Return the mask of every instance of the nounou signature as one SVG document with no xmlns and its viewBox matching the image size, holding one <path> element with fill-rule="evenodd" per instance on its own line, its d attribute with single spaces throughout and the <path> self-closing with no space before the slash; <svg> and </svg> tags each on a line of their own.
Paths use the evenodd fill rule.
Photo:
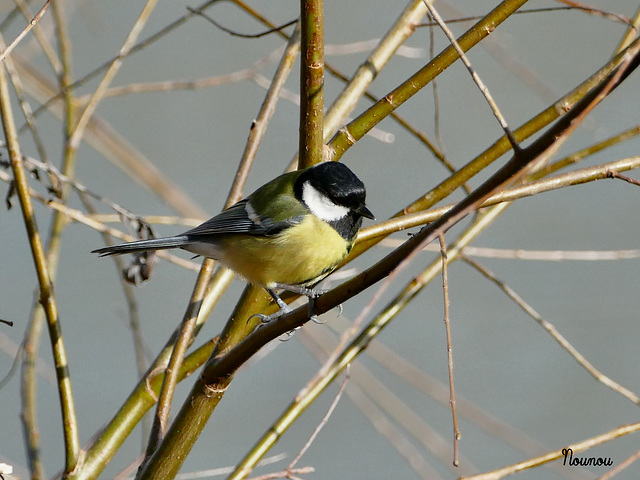
<svg viewBox="0 0 640 480">
<path fill-rule="evenodd" d="M 573 450 L 569 448 L 561 450 L 564 457 L 563 465 L 576 466 L 586 467 L 587 466 L 612 466 L 613 462 L 611 458 L 593 457 L 573 457 Z"/>
</svg>

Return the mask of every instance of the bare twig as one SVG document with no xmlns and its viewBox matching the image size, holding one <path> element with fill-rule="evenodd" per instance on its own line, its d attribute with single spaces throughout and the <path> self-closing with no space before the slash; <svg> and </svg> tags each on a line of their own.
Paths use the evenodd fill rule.
<svg viewBox="0 0 640 480">
<path fill-rule="evenodd" d="M 62 65 L 53 46 L 43 28 L 34 28 L 33 33 L 37 41 L 46 57 L 54 72 L 59 75 L 63 69 Z M 28 0 L 14 0 L 16 5 L 26 20 L 32 19 L 34 15 L 29 10 Z M 3 25 L 0 25 L 0 31 L 4 31 Z M 55 7 L 55 3 L 51 5 Z"/>
<path fill-rule="evenodd" d="M 370 423 L 396 450 L 409 464 L 417 476 L 426 480 L 442 480 L 441 476 L 425 457 L 423 450 L 425 450 L 453 470 L 450 460 L 451 443 L 446 439 L 424 419 L 422 414 L 403 401 L 396 389 L 386 384 L 367 368 L 364 362 L 356 362 L 351 365 L 351 381 L 346 393 L 353 403 L 368 419 Z M 325 328 L 312 331 L 303 328 L 295 335 L 320 364 L 324 364 L 328 358 L 336 357 L 336 350 L 342 350 L 344 346 Z M 348 331 L 351 324 L 342 316 L 327 323 L 332 328 L 336 321 L 345 324 L 341 332 L 340 338 Z M 463 462 L 466 471 L 478 471 L 466 457 Z M 381 347 L 380 341 L 369 345 L 368 349 Z M 388 368 L 392 365 L 383 365 Z"/>
<path fill-rule="evenodd" d="M 453 373 L 453 360 L 450 321 L 449 311 L 448 276 L 447 263 L 448 265 L 447 250 L 444 234 L 440 234 L 439 237 L 442 266 L 443 299 L 444 311 L 444 320 L 446 339 L 450 397 L 449 403 L 452 412 L 453 434 L 453 465 L 458 467 L 459 461 L 459 441 L 461 437 L 458 425 Z"/>
<path fill-rule="evenodd" d="M 233 185 L 228 197 L 227 207 L 241 199 L 242 195 L 242 189 L 247 180 L 248 174 L 257 153 L 258 148 L 264 136 L 270 120 L 274 114 L 277 101 L 293 66 L 295 60 L 300 50 L 300 29 L 298 25 L 292 35 L 283 54 L 273 79 L 269 84 L 268 90 L 258 115 L 252 125 L 242 158 L 238 167 Z"/>
<path fill-rule="evenodd" d="M 514 464 L 481 474 L 461 477 L 461 480 L 498 480 L 518 472 L 539 466 L 564 457 L 563 450 L 571 450 L 575 453 L 580 452 L 623 436 L 631 434 L 640 431 L 640 423 L 633 423 L 635 424 L 623 425 L 603 434 L 552 451 L 544 455 L 529 459 L 525 461 Z"/>
<path fill-rule="evenodd" d="M 608 170 L 610 171 L 607 171 L 607 178 L 616 178 L 622 180 L 629 183 L 633 185 L 640 186 L 640 181 L 636 179 L 626 176 L 612 170 Z"/>
<path fill-rule="evenodd" d="M 131 50 L 134 46 L 135 42 L 156 5 L 157 0 L 147 0 L 146 5 L 130 31 L 121 49 L 117 58 L 110 66 L 96 89 L 92 95 L 85 109 L 80 115 L 73 131 L 68 141 L 69 148 L 77 150 L 86 127 L 97 106 L 103 97 L 104 93 L 120 68 L 123 62 L 122 58 L 128 55 Z"/>
<path fill-rule="evenodd" d="M 615 52 L 617 54 L 619 53 L 630 45 L 637 35 L 640 28 L 640 6 L 637 10 L 626 31 L 616 49 Z"/>
<path fill-rule="evenodd" d="M 49 6 L 52 0 L 46 0 L 45 4 L 41 8 L 21 32 L 14 40 L 14 41 L 5 48 L 3 52 L 0 53 L 0 62 L 4 61 L 4 60 L 33 27 L 35 26 L 45 13 Z"/>
<path fill-rule="evenodd" d="M 609 480 L 624 470 L 632 464 L 640 460 L 640 450 L 639 450 L 617 465 L 608 472 L 598 477 L 596 480 Z"/>
<path fill-rule="evenodd" d="M 503 189 L 488 198 L 481 204 L 480 209 L 503 202 L 510 201 L 569 186 L 581 184 L 592 181 L 606 179 L 608 170 L 619 171 L 625 171 L 640 168 L 640 156 L 629 158 L 606 164 L 573 171 L 568 173 L 518 186 Z M 358 236 L 358 242 L 363 242 L 387 235 L 391 233 L 422 225 L 436 220 L 453 207 L 453 203 L 445 206 L 426 211 L 399 216 L 363 229 Z"/>
<path fill-rule="evenodd" d="M 338 404 L 350 379 L 350 370 L 348 365 L 347 367 L 345 376 L 339 390 L 325 415 L 316 427 L 308 440 L 291 462 L 287 468 L 287 471 L 292 470 L 311 445 L 317 436 L 327 423 Z"/>
<path fill-rule="evenodd" d="M 43 141 L 35 123 L 35 118 L 32 113 L 32 109 L 25 94 L 24 87 L 15 65 L 11 56 L 4 59 L 4 64 L 6 68 L 24 116 L 26 120 L 26 124 L 30 132 L 40 157 L 46 163 L 47 156 Z M 1 35 L 0 36 L 0 48 L 5 45 Z"/>
<path fill-rule="evenodd" d="M 419 91 L 458 59 L 459 56 L 453 45 L 445 50 L 425 66 L 371 107 L 357 119 L 351 122 L 339 130 L 332 138 L 328 145 L 331 155 L 334 160 L 338 159 L 370 130 Z M 458 42 L 464 51 L 468 50 L 488 36 L 495 28 L 503 22 L 527 0 L 516 0 L 508 2 L 502 2 L 461 37 Z"/>
<path fill-rule="evenodd" d="M 259 38 L 270 34 L 276 32 L 278 32 L 288 27 L 297 23 L 298 19 L 292 20 L 284 24 L 256 34 L 246 34 L 237 32 L 230 29 L 224 26 L 217 22 L 211 17 L 200 10 L 197 10 L 190 7 L 186 7 L 188 11 L 202 17 L 221 30 L 233 36 L 244 38 Z"/>
<path fill-rule="evenodd" d="M 640 250 L 636 249 L 628 250 L 535 250 L 498 248 L 469 246 L 464 248 L 463 254 L 469 257 L 494 258 L 520 260 L 561 262 L 564 261 L 619 261 L 640 258 Z M 404 241 L 400 239 L 390 238 L 380 242 L 381 246 L 392 248 L 398 248 Z M 428 245 L 422 251 L 436 252 L 441 251 L 439 247 L 435 245 Z"/>
<path fill-rule="evenodd" d="M 631 25 L 632 23 L 631 19 L 627 17 L 614 12 L 607 11 L 593 7 L 581 6 L 576 4 L 575 6 L 555 7 L 532 8 L 520 10 L 514 14 L 517 15 L 552 12 L 559 11 L 565 11 L 582 10 L 592 14 L 599 15 L 609 20 L 627 25 Z M 483 17 L 479 16 L 469 16 L 467 17 L 454 18 L 446 20 L 448 24 L 476 21 Z M 416 26 L 419 27 L 429 27 L 438 25 L 437 22 L 427 22 Z"/>
<path fill-rule="evenodd" d="M 558 2 L 563 3 L 575 9 L 580 10 L 593 15 L 599 16 L 623 23 L 630 24 L 631 22 L 629 18 L 614 12 L 610 12 L 579 2 L 572 0 L 557 0 Z"/>
<path fill-rule="evenodd" d="M 427 0 L 423 0 L 431 15 L 443 31 L 456 51 L 478 87 L 489 104 L 494 115 L 500 124 L 505 134 L 511 145 L 514 152 L 520 151 L 520 147 L 514 135 L 500 111 L 488 89 L 482 81 L 468 59 L 464 51 L 455 38 L 453 34 L 434 7 Z"/>
<path fill-rule="evenodd" d="M 526 313 L 531 317 L 549 333 L 560 345 L 567 352 L 590 374 L 599 382 L 618 393 L 637 405 L 640 405 L 640 397 L 633 392 L 619 384 L 598 370 L 558 331 L 554 325 L 543 319 L 541 315 L 528 304 L 512 289 L 487 269 L 472 259 L 465 257 L 464 261 L 470 265 L 495 284 Z"/>
<path fill-rule="evenodd" d="M 70 85 L 65 89 L 56 92 L 37 109 L 33 112 L 36 117 L 51 106 L 51 104 L 66 94 L 68 90 L 74 90 L 85 84 L 98 75 L 111 67 L 117 60 L 121 60 L 130 55 L 139 51 L 155 42 L 185 23 L 196 14 L 190 12 L 176 20 L 151 36 L 144 39 L 136 44 L 125 53 L 120 52 L 119 55 L 109 60 Z M 220 0 L 206 0 L 203 4 L 196 8 L 196 10 L 203 10 Z"/>
<path fill-rule="evenodd" d="M 179 473 L 175 478 L 175 480 L 195 480 L 217 476 L 223 476 L 227 475 L 233 471 L 233 466 L 227 466 L 211 469 L 202 470 L 191 472 Z M 281 461 L 286 458 L 286 454 L 281 453 L 281 454 L 274 455 L 266 458 L 261 461 L 261 467 Z M 280 478 L 284 476 L 284 472 L 280 472 L 281 476 L 275 478 Z M 298 473 L 308 473 L 306 472 L 295 472 Z M 256 480 L 255 478 L 251 480 Z"/>
</svg>

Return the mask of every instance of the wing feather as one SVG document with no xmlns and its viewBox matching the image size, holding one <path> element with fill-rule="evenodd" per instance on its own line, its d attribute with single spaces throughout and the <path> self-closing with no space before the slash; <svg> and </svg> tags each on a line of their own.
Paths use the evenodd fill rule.
<svg viewBox="0 0 640 480">
<path fill-rule="evenodd" d="M 206 221 L 200 225 L 184 233 L 184 235 L 193 236 L 219 235 L 230 234 L 242 234 L 262 236 L 271 236 L 277 234 L 290 227 L 297 224 L 302 220 L 301 216 L 292 217 L 280 222 L 274 222 L 268 219 L 255 214 L 248 203 L 247 198 L 235 204 L 214 217 Z"/>
</svg>

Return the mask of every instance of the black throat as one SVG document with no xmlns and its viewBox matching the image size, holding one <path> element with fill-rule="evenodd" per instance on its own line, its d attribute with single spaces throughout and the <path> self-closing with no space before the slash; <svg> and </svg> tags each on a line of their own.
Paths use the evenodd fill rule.
<svg viewBox="0 0 640 480">
<path fill-rule="evenodd" d="M 344 217 L 337 220 L 332 221 L 328 222 L 344 239 L 351 243 L 354 239 L 362 223 L 362 217 L 351 212 Z"/>
</svg>

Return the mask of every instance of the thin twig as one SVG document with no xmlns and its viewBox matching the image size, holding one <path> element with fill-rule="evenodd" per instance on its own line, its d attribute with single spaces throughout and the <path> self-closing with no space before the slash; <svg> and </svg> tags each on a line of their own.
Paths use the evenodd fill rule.
<svg viewBox="0 0 640 480">
<path fill-rule="evenodd" d="M 633 423 L 635 424 L 623 425 L 603 434 L 583 440 L 583 441 L 573 444 L 551 451 L 546 454 L 488 472 L 476 475 L 464 476 L 459 480 L 499 480 L 518 472 L 536 467 L 564 457 L 563 450 L 571 450 L 575 453 L 577 453 L 627 435 L 640 431 L 640 423 Z"/>
<path fill-rule="evenodd" d="M 634 40 L 640 30 L 640 6 L 636 11 L 636 12 L 620 42 L 615 50 L 615 54 L 619 53 L 630 45 Z"/>
<path fill-rule="evenodd" d="M 11 81 L 17 98 L 26 121 L 27 128 L 28 128 L 40 157 L 46 164 L 47 160 L 47 156 L 43 141 L 36 126 L 31 106 L 28 101 L 24 89 L 21 78 L 11 56 L 4 59 L 4 64 Z M 0 48 L 5 45 L 0 33 Z"/>
<path fill-rule="evenodd" d="M 238 169 L 227 200 L 227 207 L 241 199 L 242 195 L 242 190 L 246 182 L 249 172 L 267 128 L 270 120 L 274 114 L 278 98 L 292 69 L 295 60 L 300 50 L 300 29 L 299 24 L 291 36 L 272 80 L 269 84 L 268 90 L 258 115 L 252 125 Z"/>
<path fill-rule="evenodd" d="M 510 201 L 570 186 L 583 184 L 592 181 L 606 179 L 608 170 L 625 171 L 640 168 L 640 156 L 637 156 L 602 165 L 576 170 L 568 173 L 518 186 L 503 189 L 486 199 L 479 208 L 483 208 L 503 202 Z M 445 206 L 422 212 L 413 213 L 402 216 L 392 218 L 361 230 L 358 235 L 358 242 L 367 242 L 395 232 L 422 225 L 435 221 L 455 205 L 450 204 Z"/>
<path fill-rule="evenodd" d="M 480 272 L 484 276 L 490 280 L 496 285 L 527 314 L 531 317 L 551 335 L 553 339 L 557 341 L 562 348 L 566 351 L 591 375 L 599 382 L 628 399 L 636 405 L 640 405 L 640 397 L 633 392 L 619 384 L 598 370 L 558 331 L 554 325 L 547 321 L 535 310 L 528 304 L 511 288 L 505 283 L 499 279 L 490 271 L 471 258 L 463 257 L 464 261 Z"/>
<path fill-rule="evenodd" d="M 386 439 L 411 467 L 417 476 L 427 480 L 443 479 L 426 458 L 424 451 L 428 452 L 453 471 L 450 461 L 450 441 L 446 440 L 425 420 L 423 415 L 400 398 L 396 390 L 382 381 L 361 362 L 354 362 L 351 366 L 351 380 L 346 393 L 353 403 L 382 437 Z M 323 364 L 329 358 L 335 357 L 337 348 L 342 351 L 343 347 L 326 328 L 313 330 L 302 329 L 296 332 L 296 337 L 315 358 L 318 363 Z M 327 323 L 329 327 L 334 327 L 336 321 L 344 324 L 341 329 L 341 338 L 350 328 L 351 323 L 342 316 Z M 466 457 L 463 461 L 466 472 L 478 471 Z M 374 342 L 368 346 L 367 351 L 380 347 L 380 342 Z M 392 366 L 383 364 L 383 368 Z M 304 389 L 299 394 L 306 394 Z"/>
<path fill-rule="evenodd" d="M 42 26 L 37 26 L 33 29 L 33 33 L 39 45 L 56 75 L 60 75 L 63 69 L 61 62 L 53 46 L 50 41 L 49 37 Z M 30 12 L 27 0 L 14 0 L 14 2 L 26 20 L 32 19 L 34 15 Z M 4 31 L 4 27 L 0 26 L 0 31 Z M 55 2 L 51 5 L 55 7 Z"/>
<path fill-rule="evenodd" d="M 337 160 L 343 156 L 345 152 L 375 126 L 419 91 L 431 81 L 454 63 L 459 57 L 454 47 L 450 46 L 442 52 L 434 59 L 372 106 L 355 120 L 346 125 L 336 133 L 328 144 L 328 149 L 333 160 Z M 503 22 L 527 0 L 513 0 L 508 2 L 503 1 L 480 21 L 460 37 L 459 43 L 463 50 L 468 50 L 488 36 L 495 28 Z"/>
<path fill-rule="evenodd" d="M 628 24 L 631 24 L 631 20 L 629 18 L 614 12 L 608 12 L 598 8 L 579 2 L 571 0 L 555 0 L 565 4 L 575 9 L 580 10 L 593 15 L 601 16 L 608 19 Z"/>
<path fill-rule="evenodd" d="M 153 10 L 157 4 L 157 0 L 148 0 L 140 15 L 131 29 L 123 45 L 120 50 L 117 58 L 110 66 L 89 100 L 85 109 L 80 115 L 73 131 L 68 141 L 69 148 L 77 150 L 86 127 L 90 119 L 103 97 L 104 93 L 123 63 L 123 57 L 127 56 L 134 46 L 136 41 Z"/>
<path fill-rule="evenodd" d="M 449 376 L 450 406 L 452 412 L 453 434 L 453 466 L 459 466 L 459 441 L 461 437 L 460 431 L 458 425 L 453 373 L 453 359 L 449 311 L 448 274 L 447 264 L 448 266 L 447 249 L 444 234 L 440 234 L 439 237 L 442 266 L 443 301 L 444 309 L 444 321 L 446 337 L 448 372 Z"/>
<path fill-rule="evenodd" d="M 126 52 L 126 54 L 121 53 L 117 56 L 104 63 L 70 85 L 64 90 L 55 92 L 49 99 L 45 101 L 34 112 L 34 117 L 38 115 L 49 108 L 51 104 L 66 94 L 67 90 L 74 90 L 85 84 L 98 75 L 111 67 L 113 63 L 141 50 L 159 40 L 172 31 L 185 23 L 196 14 L 189 12 L 163 28 L 161 30 L 139 42 Z M 220 0 L 208 0 L 195 9 L 202 10 L 219 1 Z"/>
<path fill-rule="evenodd" d="M 453 46 L 478 87 L 489 104 L 494 115 L 500 124 L 505 134 L 511 145 L 514 152 L 519 152 L 521 148 L 513 133 L 509 127 L 504 117 L 501 113 L 498 107 L 485 84 L 482 81 L 468 59 L 464 51 L 455 38 L 453 34 L 434 7 L 427 0 L 423 0 L 431 15 L 438 24 L 448 38 L 452 46 Z"/>
<path fill-rule="evenodd" d="M 44 478 L 44 469 L 39 449 L 40 439 L 37 424 L 37 379 L 35 365 L 45 314 L 41 305 L 33 301 L 28 325 L 23 342 L 24 354 L 21 376 L 22 417 L 25 430 L 26 442 L 29 447 L 29 467 L 33 480 L 40 480 Z M 70 45 L 64 16 L 59 2 L 53 2 L 51 7 L 60 54 L 60 61 L 57 57 L 49 43 L 40 33 L 40 28 L 34 29 L 35 37 L 41 45 L 58 77 L 59 87 L 64 89 L 70 80 Z M 61 211 L 54 208 L 48 236 L 46 258 L 49 269 L 50 282 L 54 283 L 57 276 L 62 240 L 62 234 L 68 223 L 68 217 Z M 67 202 L 69 187 L 59 181 L 58 177 L 51 173 L 46 172 L 51 184 L 49 191 L 54 194 L 61 205 Z M 74 112 L 72 93 L 69 92 L 63 96 L 65 112 L 64 119 L 64 137 L 67 141 L 72 127 Z M 75 152 L 65 149 L 61 168 L 66 178 L 73 176 L 75 171 Z M 26 115 L 27 124 L 35 135 L 35 117 Z M 42 155 L 44 146 L 39 151 L 43 161 L 47 164 L 47 157 Z M 7 67 L 12 64 L 12 58 L 6 58 Z"/>
<path fill-rule="evenodd" d="M 253 477 L 248 480 L 275 480 L 285 478 L 292 480 L 302 480 L 296 475 L 301 475 L 313 473 L 315 471 L 314 467 L 301 467 L 293 469 L 288 469 L 283 471 L 270 473 Z"/>
<path fill-rule="evenodd" d="M 338 404 L 350 379 L 350 365 L 347 365 L 344 379 L 334 399 L 325 415 L 316 427 L 308 440 L 291 462 L 287 468 L 287 471 L 294 469 L 295 466 L 314 441 L 317 436 L 327 423 Z"/>
<path fill-rule="evenodd" d="M 288 27 L 297 23 L 298 19 L 292 20 L 284 24 L 256 34 L 246 34 L 237 32 L 230 29 L 224 26 L 217 22 L 211 17 L 200 10 L 197 10 L 190 7 L 186 7 L 188 11 L 202 17 L 221 30 L 233 36 L 244 38 L 259 38 L 270 34 L 276 32 L 278 32 Z"/>
<path fill-rule="evenodd" d="M 615 178 L 623 180 L 633 185 L 640 186 L 640 181 L 636 179 L 626 176 L 612 170 L 608 170 L 610 171 L 607 171 L 607 178 Z"/>
<path fill-rule="evenodd" d="M 598 477 L 596 480 L 609 480 L 640 459 L 640 450 L 639 450 L 617 465 L 608 472 Z"/>
<path fill-rule="evenodd" d="M 549 261 L 553 262 L 572 261 L 619 261 L 640 258 L 640 249 L 622 250 L 534 250 L 468 246 L 464 248 L 463 254 L 469 257 L 492 258 L 535 261 Z M 380 242 L 380 246 L 391 248 L 397 248 L 403 243 L 403 239 L 388 238 Z M 440 248 L 435 245 L 428 245 L 422 250 L 426 252 L 439 252 Z"/>
<path fill-rule="evenodd" d="M 565 11 L 582 10 L 592 14 L 599 15 L 610 20 L 627 25 L 631 25 L 633 29 L 631 18 L 612 12 L 610 12 L 592 7 L 586 7 L 575 5 L 576 6 L 554 7 L 550 7 L 523 9 L 513 13 L 516 15 L 553 12 L 558 11 Z M 455 23 L 462 23 L 480 20 L 481 16 L 469 16 L 467 17 L 455 18 L 446 20 L 448 24 Z M 417 25 L 417 27 L 429 27 L 438 25 L 437 22 L 428 22 Z"/>
<path fill-rule="evenodd" d="M 218 476 L 225 476 L 233 471 L 233 466 L 227 466 L 225 467 L 221 467 L 191 472 L 180 473 L 176 475 L 175 480 L 196 480 Z M 262 467 L 279 462 L 286 458 L 286 454 L 283 453 L 275 455 L 266 458 L 261 461 L 260 466 Z M 284 472 L 279 472 L 281 473 L 280 477 L 275 478 L 281 478 L 284 476 Z M 296 472 L 299 473 L 308 473 L 306 472 Z M 255 476 L 252 480 L 256 480 Z"/>
<path fill-rule="evenodd" d="M 35 26 L 45 13 L 49 6 L 52 0 L 46 0 L 45 4 L 41 8 L 37 13 L 15 39 L 12 43 L 5 48 L 3 52 L 0 53 L 0 62 L 4 61 L 4 60 L 33 27 Z"/>
</svg>

